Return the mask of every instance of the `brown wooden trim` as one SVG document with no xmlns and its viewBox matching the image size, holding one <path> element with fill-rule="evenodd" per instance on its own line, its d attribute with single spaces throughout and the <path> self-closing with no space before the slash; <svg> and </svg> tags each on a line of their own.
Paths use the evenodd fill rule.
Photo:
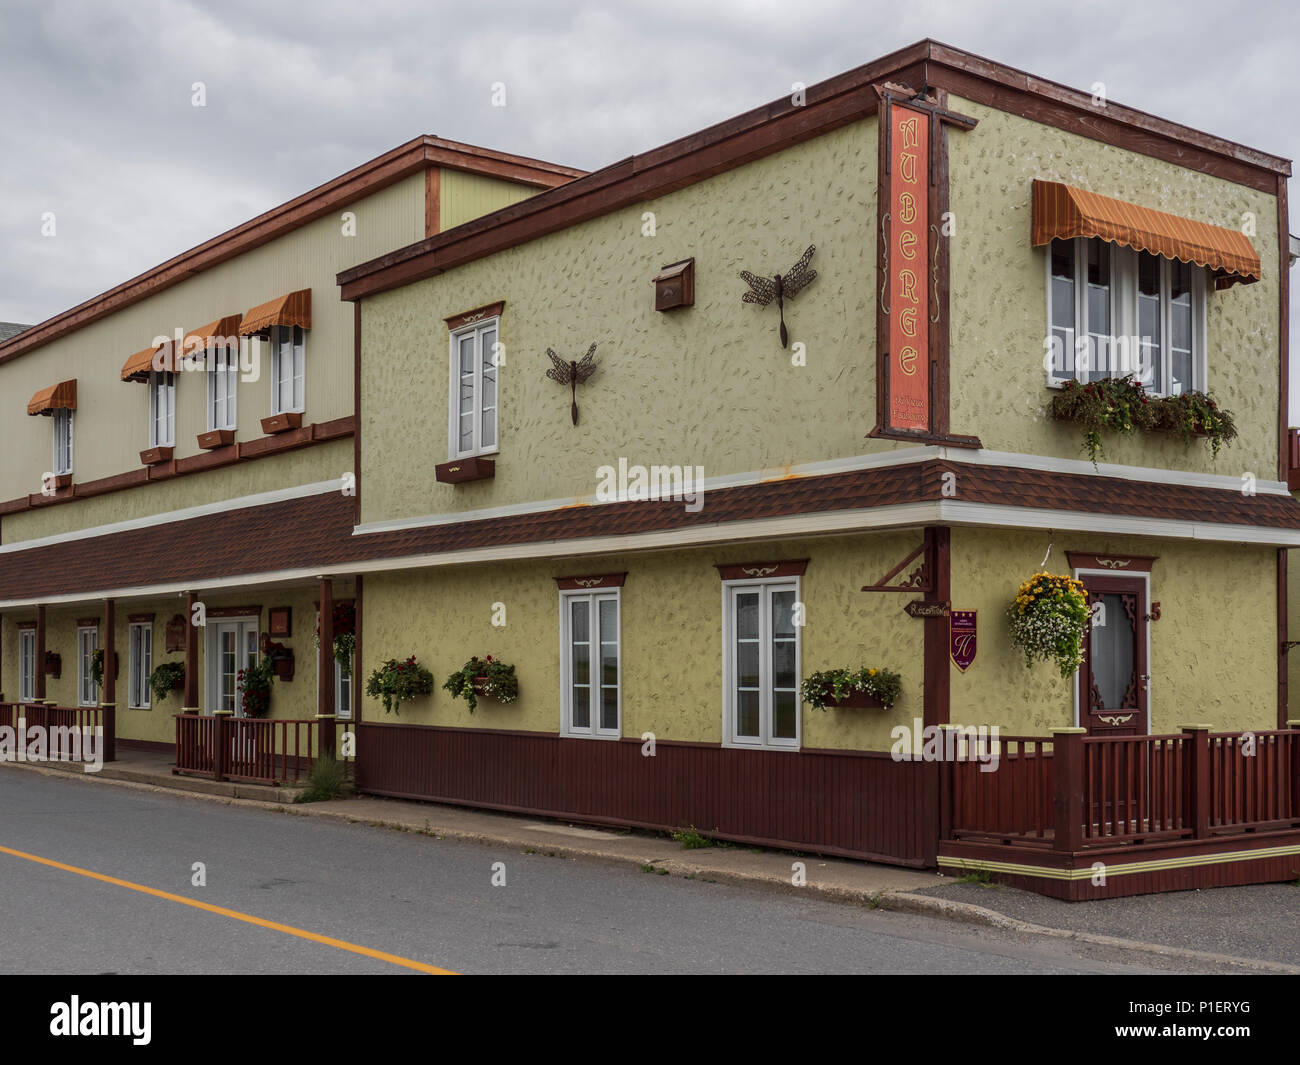
<svg viewBox="0 0 1300 1065">
<path fill-rule="evenodd" d="M 363 575 L 357 574 L 354 578 L 354 629 L 355 641 L 353 657 L 352 691 L 353 695 L 352 722 L 355 726 L 361 724 L 363 713 L 363 701 L 364 685 L 358 681 L 363 674 L 363 628 L 362 621 L 363 599 Z"/>
<path fill-rule="evenodd" d="M 1075 551 L 1066 551 L 1067 560 L 1071 568 L 1098 569 L 1119 573 L 1142 572 L 1151 572 L 1154 563 L 1160 556 L 1139 556 L 1115 553 L 1098 554 Z"/>
<path fill-rule="evenodd" d="M 119 737 L 115 740 L 117 747 L 121 748 L 144 751 L 166 753 L 174 753 L 175 744 L 161 741 L 130 739 Z M 119 715 L 122 710 L 131 708 L 123 707 L 119 709 Z"/>
<path fill-rule="evenodd" d="M 878 149 L 875 212 L 877 234 L 876 269 L 870 276 L 874 277 L 872 299 L 876 309 L 875 342 L 876 388 L 876 415 L 875 426 L 868 436 L 884 432 L 887 424 L 887 372 L 889 337 L 889 324 L 886 297 L 889 226 L 885 218 L 888 204 L 888 157 L 890 133 L 892 129 L 892 96 L 882 94 L 879 98 L 877 117 L 877 133 Z"/>
<path fill-rule="evenodd" d="M 302 428 L 302 414 L 298 412 L 284 412 L 262 418 L 260 423 L 263 433 L 267 435 L 273 435 Z"/>
<path fill-rule="evenodd" d="M 19 621 L 15 623 L 18 630 L 36 629 L 38 623 L 34 620 L 29 621 Z"/>
<path fill-rule="evenodd" d="M 1279 449 L 1279 480 L 1289 481 L 1289 296 L 1290 260 L 1289 207 L 1287 182 L 1284 177 L 1278 176 L 1277 187 L 1279 253 L 1278 266 L 1279 292 L 1279 392 L 1278 415 Z"/>
<path fill-rule="evenodd" d="M 503 313 L 505 301 L 501 300 L 494 303 L 448 317 L 444 319 L 450 332 L 454 331 L 465 325 L 499 316 Z"/>
<path fill-rule="evenodd" d="M 731 581 L 801 576 L 805 574 L 809 559 L 802 559 L 730 564 L 714 564 L 722 581 Z"/>
<path fill-rule="evenodd" d="M 141 451 L 139 456 L 142 464 L 146 466 L 155 466 L 172 461 L 174 447 L 168 446 L 156 446 Z"/>
<path fill-rule="evenodd" d="M 80 617 L 76 619 L 76 627 L 80 628 L 99 627 L 101 619 L 98 615 L 92 617 Z"/>
<path fill-rule="evenodd" d="M 140 613 L 128 614 L 127 618 L 128 624 L 135 623 L 143 623 L 154 624 L 156 614 L 151 612 L 149 613 Z"/>
<path fill-rule="evenodd" d="M 45 700 L 47 691 L 45 678 L 46 674 L 47 643 L 46 636 L 46 609 L 44 604 L 38 604 L 36 608 L 35 631 L 35 661 L 36 665 L 33 689 L 33 696 L 35 701 Z"/>
<path fill-rule="evenodd" d="M 950 689 L 951 681 L 949 616 L 927 617 L 923 621 L 923 725 L 937 727 L 950 722 Z M 926 557 L 931 589 L 922 597 L 925 604 L 948 604 L 951 600 L 951 530 L 944 525 L 925 528 Z M 935 864 L 940 828 L 940 793 L 941 787 L 940 762 L 924 762 L 923 766 L 924 780 L 921 832 L 925 858 L 928 865 Z"/>
<path fill-rule="evenodd" d="M 197 435 L 197 446 L 202 449 L 207 450 L 230 446 L 234 441 L 234 431 L 227 429 L 214 429 Z"/>
<path fill-rule="evenodd" d="M 255 616 L 260 618 L 263 608 L 260 604 L 241 606 L 215 607 L 206 608 L 205 613 L 206 618 L 221 618 Z"/>
<path fill-rule="evenodd" d="M 425 237 L 434 235 L 441 230 L 441 167 L 430 167 L 425 170 L 425 189 L 424 232 Z"/>
<path fill-rule="evenodd" d="M 1289 550 L 1280 546 L 1277 550 L 1277 600 L 1276 604 L 1278 651 L 1277 678 L 1278 688 L 1277 724 L 1278 729 L 1286 728 L 1289 716 L 1288 624 L 1288 578 Z"/>
<path fill-rule="evenodd" d="M 611 573 L 555 577 L 558 590 L 583 590 L 615 588 L 622 588 L 625 583 L 627 571 L 617 573 Z"/>
<path fill-rule="evenodd" d="M 359 300 L 354 306 L 354 344 L 353 367 L 354 409 L 352 423 L 355 428 L 353 434 L 354 521 L 358 525 L 361 521 L 361 405 L 362 311 Z"/>
<path fill-rule="evenodd" d="M 909 432 L 905 430 L 884 428 L 877 426 L 867 434 L 867 438 L 905 441 L 914 445 L 930 445 L 978 450 L 983 447 L 980 437 L 970 436 L 941 436 L 933 434 Z M 883 372 L 884 361 L 878 365 L 879 373 L 883 381 Z M 884 403 L 884 394 L 881 395 L 880 403 Z"/>
<path fill-rule="evenodd" d="M 441 483 L 455 484 L 494 478 L 495 461 L 491 459 L 476 456 L 444 462 L 435 466 L 435 479 Z"/>
<path fill-rule="evenodd" d="M 263 245 L 283 235 L 431 167 L 443 167 L 488 175 L 546 190 L 584 175 L 586 171 L 434 137 L 420 136 L 324 184 L 164 262 L 102 294 L 31 327 L 0 344 L 0 365 L 183 281 L 197 273 Z"/>
<path fill-rule="evenodd" d="M 124 473 L 77 484 L 53 497 L 30 495 L 0 503 L 0 516 L 128 489 L 152 482 L 191 474 L 289 451 L 354 435 L 354 420 L 350 415 L 326 422 L 313 423 L 298 430 L 237 444 L 176 460 L 158 467 L 141 468 Z"/>
</svg>

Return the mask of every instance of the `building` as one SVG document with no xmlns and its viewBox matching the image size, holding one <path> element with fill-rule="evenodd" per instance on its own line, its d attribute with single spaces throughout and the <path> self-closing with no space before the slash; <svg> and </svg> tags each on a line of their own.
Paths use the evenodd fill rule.
<svg viewBox="0 0 1300 1065">
<path fill-rule="evenodd" d="M 50 438 L 33 431 L 0 525 L 4 688 L 54 642 L 81 661 L 111 608 L 126 650 L 131 617 L 179 618 L 172 646 L 190 641 L 182 717 L 117 710 L 117 736 L 177 742 L 178 768 L 206 773 L 247 755 L 204 732 L 213 711 L 239 713 L 235 668 L 282 644 L 319 666 L 273 688 L 271 721 L 350 715 L 359 783 L 367 791 L 620 824 L 694 828 L 719 837 L 919 865 L 982 868 L 1068 899 L 1291 877 L 1300 849 L 1300 736 L 1286 715 L 1286 549 L 1300 542 L 1300 509 L 1288 493 L 1286 161 L 926 40 L 798 94 L 586 176 L 516 159 L 541 191 L 376 244 L 337 267 L 337 305 L 317 280 L 312 309 L 331 316 L 338 403 L 241 446 L 320 445 L 164 489 L 135 464 L 135 443 L 96 438 L 98 492 L 35 487 Z M 1006 614 L 1021 582 L 1043 569 L 1083 581 L 1091 607 L 1084 669 L 1066 676 L 1012 646 Z M 1086 426 L 1055 416 L 1070 389 L 1105 389 L 1134 369 L 1146 375 L 1155 418 L 1145 431 L 1101 433 L 1095 463 L 1081 449 Z M 4 394 L 58 407 L 63 344 L 90 331 L 72 313 L 67 342 L 45 323 L 0 346 Z M 239 311 L 243 334 L 278 325 L 293 303 L 255 306 L 304 285 L 283 272 L 242 294 L 140 319 L 135 336 Z M 820 670 L 869 668 L 898 675 L 899 695 L 818 710 L 801 699 L 801 683 Z M 413 658 L 434 675 L 433 690 L 387 712 L 361 688 L 376 667 Z M 514 667 L 518 698 L 458 700 L 441 683 L 489 655 Z M 126 391 L 101 355 L 108 337 L 87 344 L 78 411 L 92 409 L 91 389 Z M 333 670 L 334 625 L 352 636 L 353 678 Z M 266 727 L 219 722 L 277 751 Z M 926 737 L 939 736 L 957 758 L 930 758 Z M 165 470 L 210 460 L 152 455 Z M 206 625 L 184 624 L 201 603 Z"/>
</svg>

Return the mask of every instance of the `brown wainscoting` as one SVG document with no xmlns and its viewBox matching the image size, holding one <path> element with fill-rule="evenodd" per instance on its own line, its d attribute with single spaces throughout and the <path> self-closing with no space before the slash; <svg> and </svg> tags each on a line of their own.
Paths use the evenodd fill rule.
<svg viewBox="0 0 1300 1065">
<path fill-rule="evenodd" d="M 118 749 L 125 749 L 174 754 L 175 744 L 170 742 L 119 738 L 116 741 Z"/>
<path fill-rule="evenodd" d="M 922 834 L 923 762 L 895 762 L 888 753 L 815 750 L 792 752 L 732 749 L 714 745 L 659 740 L 656 757 L 644 757 L 639 739 L 612 741 L 564 738 L 548 733 L 358 722 L 356 771 L 359 790 L 370 794 L 482 807 L 589 822 L 665 830 L 694 826 L 702 834 L 749 843 L 921 867 L 926 849 Z"/>
</svg>

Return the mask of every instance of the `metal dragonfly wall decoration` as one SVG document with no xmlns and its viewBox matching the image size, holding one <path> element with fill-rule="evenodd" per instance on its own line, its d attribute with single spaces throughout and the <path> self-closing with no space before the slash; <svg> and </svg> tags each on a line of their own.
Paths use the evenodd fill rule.
<svg viewBox="0 0 1300 1065">
<path fill-rule="evenodd" d="M 780 339 L 783 350 L 788 346 L 788 333 L 784 318 L 784 300 L 793 298 L 818 276 L 816 271 L 810 268 L 811 259 L 815 251 L 815 245 L 810 245 L 796 264 L 785 275 L 777 274 L 770 279 L 757 276 L 748 271 L 741 271 L 740 276 L 750 287 L 750 291 L 745 292 L 742 297 L 743 302 L 767 306 L 775 299 L 780 313 Z"/>
<path fill-rule="evenodd" d="M 585 383 L 593 375 L 597 368 L 594 356 L 597 344 L 593 343 L 583 358 L 579 361 L 575 360 L 565 361 L 551 349 L 547 348 L 547 354 L 553 365 L 546 372 L 546 376 L 562 385 L 567 384 L 571 387 L 571 419 L 574 426 L 578 425 L 578 408 L 576 402 L 576 385 Z"/>
</svg>

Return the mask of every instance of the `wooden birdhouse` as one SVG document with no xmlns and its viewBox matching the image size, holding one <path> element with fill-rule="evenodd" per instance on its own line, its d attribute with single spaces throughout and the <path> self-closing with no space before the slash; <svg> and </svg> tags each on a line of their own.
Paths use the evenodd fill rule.
<svg viewBox="0 0 1300 1065">
<path fill-rule="evenodd" d="M 657 311 L 667 311 L 676 308 L 694 306 L 694 261 L 693 257 L 664 267 L 653 280 L 655 287 L 655 307 Z"/>
</svg>

